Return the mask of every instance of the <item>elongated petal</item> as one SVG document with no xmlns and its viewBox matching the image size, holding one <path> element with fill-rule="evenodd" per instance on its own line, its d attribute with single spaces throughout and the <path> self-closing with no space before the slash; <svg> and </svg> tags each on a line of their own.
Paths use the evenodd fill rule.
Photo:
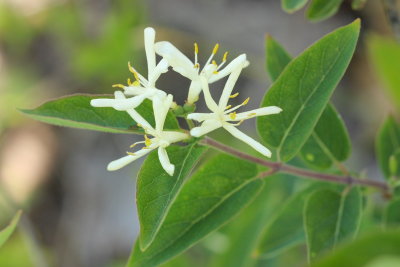
<svg viewBox="0 0 400 267">
<path fill-rule="evenodd" d="M 148 78 L 148 86 L 151 87 L 155 87 L 156 82 L 163 72 L 164 73 L 168 71 L 168 69 L 169 65 L 167 60 L 166 59 L 162 59 L 156 66 L 151 74 Z"/>
<path fill-rule="evenodd" d="M 107 169 L 109 171 L 114 171 L 119 169 L 127 165 L 137 159 L 147 154 L 153 150 L 154 149 L 142 149 L 136 152 L 135 151 L 135 155 L 128 155 L 121 158 L 113 161 L 108 164 Z"/>
<path fill-rule="evenodd" d="M 166 172 L 171 176 L 173 175 L 175 167 L 174 165 L 170 163 L 168 155 L 166 149 L 162 147 L 159 147 L 158 150 L 159 162 L 160 160 L 161 165 Z"/>
<path fill-rule="evenodd" d="M 156 126 L 156 131 L 162 131 L 164 126 L 165 119 L 173 100 L 173 96 L 171 95 L 164 97 L 158 95 L 153 98 L 153 108 Z"/>
<path fill-rule="evenodd" d="M 147 97 L 147 95 L 145 94 L 141 94 L 143 95 L 140 95 L 121 100 L 116 101 L 115 105 L 114 106 L 115 109 L 123 111 L 124 110 L 133 109 L 140 105 Z"/>
<path fill-rule="evenodd" d="M 199 122 L 203 122 L 201 121 L 212 119 L 216 117 L 217 116 L 213 113 L 192 113 L 187 116 L 188 120 L 189 119 L 195 120 Z"/>
<path fill-rule="evenodd" d="M 145 93 L 146 93 L 147 89 L 141 86 L 128 86 L 124 88 L 124 94 L 127 95 L 139 95 Z"/>
<path fill-rule="evenodd" d="M 165 58 L 175 71 L 179 73 L 185 77 L 193 80 L 198 78 L 198 74 L 197 70 L 191 60 L 188 58 L 173 45 L 169 42 L 165 41 L 155 43 L 155 49 L 156 53 Z"/>
<path fill-rule="evenodd" d="M 226 120 L 229 121 L 239 121 L 248 119 L 259 116 L 263 116 L 268 115 L 281 113 L 282 109 L 276 106 L 270 106 L 268 107 L 264 107 L 252 110 L 249 111 L 236 114 L 235 118 L 233 120 L 229 115 L 225 115 Z"/>
<path fill-rule="evenodd" d="M 244 68 L 246 65 L 246 54 L 241 54 L 243 55 L 240 55 L 230 62 L 226 67 L 221 70 L 216 74 L 212 75 L 209 80 L 209 82 L 210 84 L 215 82 L 225 77 L 231 73 L 235 70 Z"/>
<path fill-rule="evenodd" d="M 150 27 L 147 27 L 144 31 L 145 50 L 146 54 L 148 70 L 148 78 L 150 83 L 150 77 L 154 76 L 153 75 L 154 70 L 156 67 L 156 59 L 154 46 L 155 38 L 155 34 L 156 34 L 154 29 Z"/>
<path fill-rule="evenodd" d="M 224 124 L 223 127 L 230 133 L 235 137 L 240 140 L 246 143 L 262 154 L 267 157 L 271 157 L 271 151 L 267 148 L 252 138 L 242 132 L 235 127 L 231 125 Z"/>
<path fill-rule="evenodd" d="M 219 108 L 217 104 L 213 99 L 210 93 L 209 86 L 206 78 L 201 76 L 200 79 L 206 104 L 209 109 L 214 112 L 218 112 L 219 110 Z"/>
<path fill-rule="evenodd" d="M 187 99 L 189 104 L 192 104 L 196 102 L 199 98 L 199 96 L 201 92 L 202 87 L 201 84 L 198 80 L 193 80 L 191 83 L 189 88 L 188 99 Z"/>
<path fill-rule="evenodd" d="M 102 98 L 98 99 L 92 99 L 90 103 L 92 107 L 114 107 L 115 101 L 115 99 L 111 99 Z"/>
<path fill-rule="evenodd" d="M 201 126 L 196 127 L 192 129 L 191 128 L 190 134 L 195 137 L 199 137 L 204 135 L 218 128 L 222 127 L 222 123 L 220 121 L 216 120 L 207 120 L 203 122 Z"/>
<path fill-rule="evenodd" d="M 220 110 L 223 111 L 225 110 L 225 106 L 226 107 L 235 84 L 241 72 L 242 68 L 237 68 L 239 69 L 236 69 L 230 74 L 228 79 L 225 84 L 223 91 L 218 104 Z"/>
<path fill-rule="evenodd" d="M 187 134 L 182 132 L 172 131 L 163 131 L 162 138 L 163 136 L 163 140 L 165 140 L 169 143 L 175 143 L 189 138 L 190 136 Z"/>
</svg>

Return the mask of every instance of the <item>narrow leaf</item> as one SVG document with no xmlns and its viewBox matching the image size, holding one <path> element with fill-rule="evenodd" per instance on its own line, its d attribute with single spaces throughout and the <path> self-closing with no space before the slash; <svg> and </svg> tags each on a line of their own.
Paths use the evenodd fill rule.
<svg viewBox="0 0 400 267">
<path fill-rule="evenodd" d="M 153 151 L 145 160 L 138 175 L 136 200 L 140 225 L 140 246 L 143 251 L 150 245 L 161 226 L 173 202 L 176 198 L 186 178 L 206 149 L 205 147 L 193 144 L 185 147 L 170 146 L 167 150 L 171 163 L 175 165 L 175 171 L 172 177 L 167 174 L 160 164 L 158 156 L 158 151 Z"/>
<path fill-rule="evenodd" d="M 312 0 L 310 5 L 306 13 L 307 18 L 312 21 L 318 21 L 326 19 L 332 16 L 337 13 L 338 10 L 343 1 L 344 0 L 332 0 L 328 1 L 324 0 Z"/>
<path fill-rule="evenodd" d="M 390 255 L 400 257 L 400 231 L 396 231 L 376 232 L 376 231 L 360 238 L 353 242 L 346 245 L 342 246 L 332 253 L 329 254 L 324 258 L 314 264 L 310 265 L 313 267 L 336 267 L 340 266 L 363 267 L 369 266 L 367 264 L 376 259 Z M 397 265 L 389 265 L 393 267 Z"/>
<path fill-rule="evenodd" d="M 109 98 L 114 96 L 108 95 L 90 95 L 81 94 L 62 97 L 54 100 L 49 101 L 34 109 L 24 109 L 20 111 L 37 120 L 47 123 L 59 126 L 69 127 L 115 133 L 143 133 L 142 129 L 138 127 L 136 122 L 124 111 L 118 111 L 112 108 L 107 108 L 91 107 L 90 100 L 97 98 Z M 151 101 L 145 100 L 136 110 L 152 125 L 154 125 L 154 118 Z M 175 117 L 169 112 L 165 124 L 165 129 L 179 129 L 178 123 Z"/>
<path fill-rule="evenodd" d="M 14 231 L 20 219 L 22 212 L 23 211 L 18 211 L 13 218 L 8 226 L 0 231 L 0 247 L 7 241 Z"/>
<path fill-rule="evenodd" d="M 385 225 L 388 227 L 399 227 L 400 225 L 400 197 L 389 202 L 385 210 L 385 218 L 384 216 L 385 221 Z"/>
<path fill-rule="evenodd" d="M 144 267 L 156 266 L 168 260 L 182 252 L 204 237 L 208 234 L 217 229 L 240 212 L 243 207 L 250 203 L 262 188 L 264 182 L 259 179 L 255 179 L 257 172 L 257 167 L 253 164 L 238 159 L 227 155 L 218 155 L 209 161 L 196 172 L 191 179 L 186 182 L 172 206 L 156 237 L 149 247 L 144 251 L 140 250 L 138 242 L 137 241 L 129 261 L 128 266 L 135 267 L 137 266 Z"/>
<path fill-rule="evenodd" d="M 333 163 L 346 160 L 350 154 L 351 147 L 349 135 L 342 119 L 332 104 L 328 104 L 322 114 L 310 137 L 300 151 L 303 160 L 313 167 L 324 169 L 331 167 Z M 266 63 L 268 72 L 273 81 L 277 79 L 277 78 L 286 66 L 291 61 L 291 57 L 281 45 L 270 36 L 267 36 L 266 45 L 267 58 Z"/>
<path fill-rule="evenodd" d="M 317 42 L 292 61 L 285 69 L 264 97 L 261 106 L 280 106 L 283 110 L 281 113 L 273 116 L 258 117 L 257 122 L 259 134 L 268 145 L 276 149 L 276 156 L 278 161 L 287 161 L 294 157 L 310 136 L 331 95 L 344 73 L 348 65 L 353 54 L 359 33 L 360 21 L 356 21 L 329 34 Z"/>
<path fill-rule="evenodd" d="M 399 64 L 400 60 L 400 44 L 394 40 L 377 36 L 374 36 L 368 40 L 369 49 L 369 53 L 377 74 L 380 79 L 384 84 L 387 93 L 389 98 L 398 109 L 400 109 L 400 75 L 398 75 L 400 70 Z"/>
<path fill-rule="evenodd" d="M 302 8 L 306 4 L 308 0 L 282 0 L 282 2 L 281 2 L 283 10 L 284 10 L 289 13 L 292 13 Z"/>
<path fill-rule="evenodd" d="M 354 188 L 349 192 L 345 192 L 341 194 L 339 192 L 329 189 L 322 189 L 312 193 L 305 204 L 304 213 L 304 223 L 307 239 L 309 261 L 313 261 L 323 253 L 334 248 L 337 244 L 345 239 L 350 238 L 355 236 L 357 232 L 361 217 L 362 203 L 361 195 L 358 188 Z"/>
<path fill-rule="evenodd" d="M 400 152 L 400 127 L 392 116 L 389 116 L 381 127 L 377 136 L 376 143 L 376 151 L 379 164 L 384 175 L 386 179 L 400 177 L 400 162 L 397 161 L 400 160 L 399 154 Z"/>
</svg>

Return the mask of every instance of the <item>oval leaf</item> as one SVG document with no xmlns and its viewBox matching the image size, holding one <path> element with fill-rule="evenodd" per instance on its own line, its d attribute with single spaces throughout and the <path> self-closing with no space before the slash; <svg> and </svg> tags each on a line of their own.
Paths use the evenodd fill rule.
<svg viewBox="0 0 400 267">
<path fill-rule="evenodd" d="M 362 202 L 361 194 L 356 186 L 348 192 L 340 193 L 330 189 L 322 189 L 312 193 L 305 204 L 304 213 L 304 223 L 307 239 L 309 261 L 312 261 L 323 253 L 335 247 L 337 244 L 345 239 L 353 237 L 356 235 L 361 220 Z"/>
<path fill-rule="evenodd" d="M 330 17 L 337 13 L 338 10 L 343 1 L 344 0 L 328 0 L 330 1 L 322 0 L 312 0 L 310 5 L 306 13 L 307 18 L 312 21 L 318 21 L 329 18 Z"/>
<path fill-rule="evenodd" d="M 7 241 L 14 231 L 20 219 L 22 212 L 23 211 L 18 211 L 13 218 L 10 223 L 7 227 L 0 231 L 0 247 Z"/>
<path fill-rule="evenodd" d="M 145 160 L 139 172 L 137 182 L 137 191 L 136 198 L 140 227 L 140 246 L 143 251 L 150 245 L 161 226 L 169 209 L 181 188 L 186 178 L 206 149 L 205 147 L 193 144 L 185 147 L 170 146 L 167 150 L 171 163 L 175 165 L 175 171 L 172 177 L 167 174 L 160 164 L 158 156 L 158 151 L 153 151 Z"/>
<path fill-rule="evenodd" d="M 90 100 L 97 98 L 109 98 L 114 96 L 108 95 L 93 95 L 80 94 L 63 97 L 49 101 L 34 109 L 26 109 L 20 110 L 25 114 L 37 120 L 47 123 L 59 126 L 69 127 L 115 133 L 143 133 L 142 129 L 138 127 L 136 122 L 125 112 L 116 110 L 112 108 L 107 108 L 91 107 Z M 151 101 L 145 100 L 136 110 L 154 127 L 154 116 Z M 175 117 L 169 112 L 165 122 L 165 129 L 179 129 L 178 123 Z"/>
<path fill-rule="evenodd" d="M 265 142 L 271 147 L 276 149 L 276 157 L 278 161 L 287 161 L 294 157 L 310 136 L 331 95 L 344 73 L 354 52 L 359 33 L 360 22 L 357 20 L 350 25 L 340 28 L 324 37 L 309 48 L 291 62 L 290 63 L 272 86 L 263 99 L 261 106 L 278 106 L 283 109 L 282 113 L 272 116 L 257 117 L 258 132 Z"/>
<path fill-rule="evenodd" d="M 400 158 L 398 154 L 400 151 L 400 127 L 391 115 L 385 121 L 378 133 L 376 141 L 376 151 L 378 159 L 379 164 L 384 175 L 386 179 L 400 177 L 400 162 L 397 162 Z"/>
<path fill-rule="evenodd" d="M 334 162 L 340 162 L 346 160 L 350 154 L 351 148 L 349 135 L 342 119 L 332 104 L 328 104 L 322 114 L 310 137 L 300 151 L 303 160 L 313 167 L 324 169 L 331 167 Z M 266 50 L 267 58 L 266 63 L 268 72 L 273 81 L 277 79 L 277 78 L 286 66 L 291 61 L 291 57 L 282 46 L 270 36 L 267 36 L 266 45 Z"/>
<path fill-rule="evenodd" d="M 172 206 L 156 237 L 152 243 L 145 251 L 141 251 L 137 242 L 134 248 L 128 264 L 128 266 L 147 267 L 156 266 L 182 252 L 207 235 L 218 228 L 240 212 L 243 207 L 250 203 L 262 188 L 263 181 L 255 178 L 257 174 L 257 168 L 254 164 L 226 155 L 218 155 L 202 166 L 184 186 Z"/>
<path fill-rule="evenodd" d="M 284 10 L 289 13 L 292 13 L 302 8 L 308 1 L 309 0 L 282 0 L 282 2 L 281 2 L 283 10 Z"/>
<path fill-rule="evenodd" d="M 367 264 L 379 257 L 392 255 L 395 256 L 400 256 L 400 231 L 388 231 L 384 232 L 374 232 L 362 237 L 351 243 L 339 248 L 333 253 L 329 254 L 324 258 L 312 265 L 312 267 L 336 267 L 341 266 L 362 267 L 366 267 Z M 390 266 L 396 266 L 395 264 Z"/>
</svg>

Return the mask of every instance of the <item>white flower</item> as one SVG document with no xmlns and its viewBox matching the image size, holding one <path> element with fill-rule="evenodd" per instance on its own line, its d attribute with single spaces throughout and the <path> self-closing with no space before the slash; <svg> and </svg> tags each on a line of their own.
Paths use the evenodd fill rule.
<svg viewBox="0 0 400 267">
<path fill-rule="evenodd" d="M 188 103 L 191 104 L 198 100 L 201 89 L 200 77 L 205 77 L 205 79 L 209 84 L 217 81 L 228 75 L 236 69 L 245 67 L 249 64 L 245 54 L 240 55 L 228 64 L 225 68 L 221 69 L 226 63 L 228 52 L 225 52 L 221 64 L 218 65 L 213 58 L 220 46 L 216 44 L 209 58 L 202 68 L 198 62 L 198 51 L 199 51 L 197 43 L 194 44 L 195 61 L 193 62 L 169 42 L 165 41 L 155 43 L 155 52 L 166 59 L 173 70 L 179 73 L 185 77 L 191 80 L 188 96 Z"/>
<path fill-rule="evenodd" d="M 163 59 L 156 65 L 156 58 L 154 46 L 155 38 L 155 29 L 149 27 L 144 30 L 145 49 L 148 69 L 148 75 L 147 79 L 140 75 L 128 62 L 128 67 L 136 79 L 132 82 L 129 78 L 127 82 L 129 85 L 116 84 L 112 87 L 118 87 L 123 89 L 125 95 L 134 97 L 124 99 L 120 99 L 116 105 L 115 99 L 93 99 L 90 104 L 95 107 L 113 107 L 118 110 L 123 110 L 129 108 L 134 108 L 141 104 L 145 98 L 152 100 L 156 96 L 166 96 L 165 92 L 156 88 L 155 85 L 157 80 L 161 74 L 167 72 L 169 64 L 168 64 L 167 60 Z"/>
<path fill-rule="evenodd" d="M 144 144 L 145 146 L 141 149 L 133 153 L 127 152 L 128 155 L 113 161 L 108 164 L 107 169 L 110 171 L 117 170 L 123 167 L 137 159 L 147 154 L 153 150 L 158 148 L 158 154 L 160 162 L 164 170 L 171 176 L 173 175 L 175 167 L 174 165 L 170 163 L 166 149 L 170 144 L 184 140 L 190 137 L 186 133 L 175 131 L 163 131 L 164 123 L 169 109 L 172 103 L 172 95 L 165 96 L 167 97 L 157 96 L 153 98 L 153 107 L 155 119 L 155 129 L 138 113 L 133 109 L 128 109 L 126 110 L 133 119 L 144 129 L 146 134 L 153 136 L 153 138 L 148 138 L 147 135 L 144 135 L 145 140 L 143 141 L 134 143 L 131 148 L 139 144 Z M 125 95 L 121 92 L 117 91 L 115 96 L 117 101 L 125 99 Z"/>
<path fill-rule="evenodd" d="M 240 113 L 236 113 L 235 110 L 247 104 L 249 100 L 249 97 L 240 105 L 233 107 L 231 105 L 227 105 L 229 98 L 237 97 L 238 93 L 231 95 L 234 86 L 242 69 L 238 69 L 231 73 L 226 83 L 218 104 L 212 99 L 206 79 L 202 77 L 201 80 L 205 100 L 207 106 L 213 113 L 193 113 L 188 115 L 188 119 L 192 119 L 197 121 L 202 122 L 201 126 L 193 128 L 190 132 L 192 136 L 199 137 L 208 133 L 218 128 L 222 127 L 238 139 L 248 144 L 256 150 L 267 157 L 271 157 L 271 151 L 258 142 L 242 132 L 235 127 L 241 124 L 244 120 L 256 117 L 257 116 L 261 116 L 280 113 L 282 111 L 281 108 L 274 106 L 264 107 L 249 111 Z"/>
</svg>

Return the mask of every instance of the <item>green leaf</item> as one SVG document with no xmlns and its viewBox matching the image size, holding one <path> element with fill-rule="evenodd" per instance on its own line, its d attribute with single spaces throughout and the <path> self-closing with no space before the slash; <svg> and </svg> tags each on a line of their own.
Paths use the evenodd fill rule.
<svg viewBox="0 0 400 267">
<path fill-rule="evenodd" d="M 362 267 L 366 267 L 368 263 L 369 263 L 384 256 L 386 257 L 391 256 L 400 256 L 400 231 L 387 231 L 385 232 L 374 232 L 362 237 L 351 243 L 340 247 L 333 253 L 329 254 L 324 258 L 312 265 L 312 267 L 336 267 L 341 266 Z"/>
<path fill-rule="evenodd" d="M 332 0 L 328 1 L 324 0 L 312 0 L 310 5 L 306 13 L 306 16 L 309 20 L 314 21 L 318 21 L 326 19 L 332 16 L 337 13 L 338 10 L 343 1 L 344 0 Z"/>
<path fill-rule="evenodd" d="M 400 225 L 400 197 L 389 202 L 385 210 L 385 215 L 384 219 L 385 221 L 385 225 L 388 227 L 394 227 L 392 226 L 399 227 Z"/>
<path fill-rule="evenodd" d="M 284 10 L 289 13 L 292 13 L 302 8 L 306 4 L 308 0 L 282 0 L 282 2 L 281 2 L 283 10 Z"/>
<path fill-rule="evenodd" d="M 300 151 L 303 160 L 312 166 L 321 169 L 325 169 L 331 167 L 334 162 L 338 162 L 346 160 L 350 154 L 351 148 L 349 135 L 342 119 L 332 104 L 328 104 L 322 114 L 313 132 Z M 270 36 L 268 36 L 266 42 L 266 50 L 267 58 L 266 63 L 268 72 L 273 81 L 276 80 L 287 64 L 291 61 L 291 57 L 281 45 Z"/>
<path fill-rule="evenodd" d="M 277 174 L 269 176 L 264 180 L 265 184 L 262 190 L 254 201 L 233 220 L 220 231 L 227 240 L 229 245 L 224 252 L 214 256 L 213 266 L 217 267 L 224 266 L 240 267 L 253 266 L 252 264 L 256 259 L 258 242 L 259 242 L 266 225 L 271 219 L 277 207 L 292 193 L 294 181 L 298 178 L 285 174 Z"/>
<path fill-rule="evenodd" d="M 250 203 L 262 188 L 263 184 L 262 180 L 255 178 L 257 174 L 257 168 L 254 164 L 226 155 L 221 154 L 211 159 L 196 172 L 191 179 L 187 181 L 169 211 L 166 218 L 153 242 L 145 251 L 141 251 L 137 241 L 127 266 L 135 267 L 137 266 L 144 267 L 155 266 L 172 258 L 188 248 L 201 239 L 227 222 L 240 212 L 243 207 Z"/>
<path fill-rule="evenodd" d="M 393 40 L 387 38 L 376 36 L 374 36 L 368 40 L 369 52 L 375 70 L 379 77 L 383 82 L 388 95 L 390 100 L 392 100 L 396 107 L 400 110 L 400 75 L 399 75 L 400 68 L 398 64 L 400 61 L 400 44 Z"/>
<path fill-rule="evenodd" d="M 354 237 L 357 233 L 361 218 L 362 206 L 362 199 L 358 188 L 354 188 L 349 192 L 340 193 L 330 189 L 322 189 L 312 193 L 305 204 L 304 213 L 304 223 L 307 239 L 309 261 L 313 261 L 323 253 L 335 247 L 337 244 L 345 239 Z"/>
<path fill-rule="evenodd" d="M 315 168 L 326 169 L 330 167 L 335 163 L 344 161 L 349 157 L 351 149 L 350 140 L 349 136 L 343 121 L 338 113 L 332 104 L 328 104 L 322 114 L 310 137 L 301 149 L 300 153 L 304 161 Z"/>
<path fill-rule="evenodd" d="M 345 71 L 353 54 L 359 34 L 360 20 L 356 21 L 329 34 L 317 42 L 292 61 L 287 66 L 277 80 L 266 94 L 262 102 L 261 106 L 279 106 L 284 110 L 279 114 L 271 116 L 258 117 L 257 122 L 258 130 L 260 135 L 269 146 L 276 149 L 276 157 L 278 161 L 287 161 L 294 157 L 310 136 L 330 97 Z"/>
<path fill-rule="evenodd" d="M 7 241 L 14 231 L 20 219 L 22 212 L 23 211 L 18 211 L 13 218 L 8 226 L 0 231 L 0 247 Z"/>
<path fill-rule="evenodd" d="M 400 127 L 392 116 L 388 116 L 379 131 L 376 141 L 376 151 L 379 164 L 384 175 L 386 179 L 400 177 L 400 169 L 398 168 L 399 164 L 398 160 L 400 159 L 399 155 L 400 149 Z"/>
<path fill-rule="evenodd" d="M 207 148 L 193 144 L 185 147 L 169 146 L 167 150 L 171 163 L 175 165 L 174 175 L 172 177 L 167 174 L 160 164 L 158 156 L 158 151 L 154 151 L 147 157 L 142 166 L 138 175 L 136 200 L 140 225 L 140 246 L 143 251 L 149 246 L 154 239 L 164 220 L 173 202 L 176 198 L 186 178 L 194 167 L 199 159 Z"/>
<path fill-rule="evenodd" d="M 274 216 L 266 227 L 262 235 L 259 245 L 258 250 L 256 254 L 263 258 L 270 258 L 296 245 L 305 241 L 305 235 L 303 225 L 303 210 L 304 204 L 310 194 L 321 187 L 329 186 L 329 184 L 323 183 L 315 183 L 299 192 L 280 205 L 280 208 L 276 211 Z"/>
<path fill-rule="evenodd" d="M 142 134 L 143 132 L 137 125 L 137 123 L 125 112 L 116 110 L 112 108 L 106 108 L 92 107 L 89 102 L 95 98 L 109 98 L 114 96 L 108 95 L 93 95 L 80 94 L 63 97 L 49 101 L 34 109 L 24 109 L 20 111 L 37 120 L 54 125 L 107 132 L 118 133 L 137 133 Z M 154 125 L 154 118 L 151 101 L 145 100 L 136 110 L 152 125 Z M 169 112 L 165 122 L 165 129 L 179 129 L 178 123 L 175 117 Z"/>
</svg>

